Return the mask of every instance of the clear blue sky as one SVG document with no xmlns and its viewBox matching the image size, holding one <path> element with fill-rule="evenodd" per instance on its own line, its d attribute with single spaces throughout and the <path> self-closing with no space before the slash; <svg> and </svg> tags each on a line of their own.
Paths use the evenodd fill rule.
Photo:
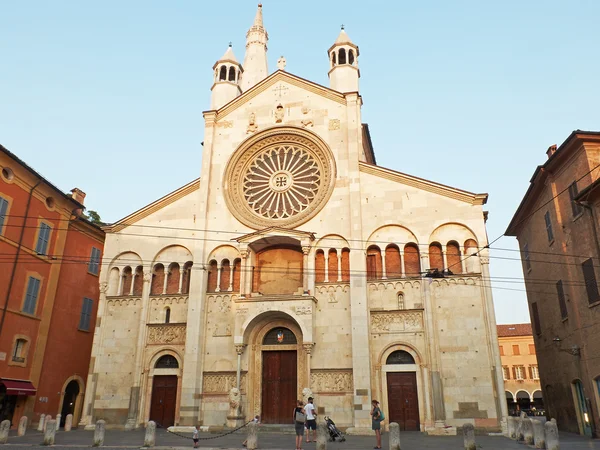
<svg viewBox="0 0 600 450">
<path fill-rule="evenodd" d="M 547 146 L 561 143 L 573 129 L 600 130 L 600 37 L 597 20 L 600 15 L 600 1 L 421 1 L 263 1 L 266 27 L 269 33 L 269 63 L 272 71 L 280 54 L 286 56 L 289 72 L 328 86 L 326 51 L 337 36 L 342 22 L 353 41 L 360 46 L 361 92 L 364 100 L 363 117 L 369 124 L 379 165 L 468 190 L 490 193 L 488 231 L 490 240 L 503 233 L 525 190 L 536 165 L 543 163 Z M 138 0 L 90 2 L 74 1 L 6 1 L 1 2 L 0 55 L 0 142 L 65 191 L 77 186 L 87 193 L 86 206 L 99 212 L 105 221 L 114 221 L 199 176 L 203 135 L 202 111 L 208 109 L 213 64 L 232 40 L 238 59 L 243 60 L 245 34 L 256 12 L 256 1 L 231 0 L 227 2 Z M 523 289 L 521 262 L 492 258 L 492 276 L 516 278 L 493 282 L 498 323 L 529 321 L 524 292 L 499 288 Z M 517 248 L 513 238 L 502 238 L 496 247 Z M 516 258 L 519 254 L 495 251 L 491 255 Z"/>
</svg>

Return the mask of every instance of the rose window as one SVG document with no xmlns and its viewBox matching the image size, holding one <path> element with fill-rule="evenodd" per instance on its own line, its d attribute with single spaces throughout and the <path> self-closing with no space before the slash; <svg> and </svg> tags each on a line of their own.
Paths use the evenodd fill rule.
<svg viewBox="0 0 600 450">
<path fill-rule="evenodd" d="M 332 154 L 326 144 L 313 134 L 303 130 L 290 127 L 278 127 L 255 135 L 243 143 L 233 155 L 227 165 L 224 182 L 225 198 L 230 210 L 239 221 L 256 229 L 272 226 L 295 226 L 308 220 L 320 211 L 331 195 L 335 178 L 335 167 Z"/>
<path fill-rule="evenodd" d="M 320 170 L 316 161 L 305 149 L 290 145 L 273 147 L 264 150 L 256 156 L 246 171 L 243 181 L 243 190 L 245 199 L 252 210 L 261 216 L 274 219 L 285 219 L 295 215 L 307 209 L 317 194 L 320 186 Z"/>
</svg>

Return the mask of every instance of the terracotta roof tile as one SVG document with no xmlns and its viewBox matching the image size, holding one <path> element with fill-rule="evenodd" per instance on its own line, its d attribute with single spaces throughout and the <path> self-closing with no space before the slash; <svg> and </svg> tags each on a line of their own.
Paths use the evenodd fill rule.
<svg viewBox="0 0 600 450">
<path fill-rule="evenodd" d="M 498 337 L 526 336 L 532 336 L 532 328 L 530 323 L 524 323 L 518 324 L 497 325 Z"/>
</svg>

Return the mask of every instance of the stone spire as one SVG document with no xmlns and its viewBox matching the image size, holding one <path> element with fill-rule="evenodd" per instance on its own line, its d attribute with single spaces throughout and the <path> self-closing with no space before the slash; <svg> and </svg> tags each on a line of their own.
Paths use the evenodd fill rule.
<svg viewBox="0 0 600 450">
<path fill-rule="evenodd" d="M 243 65 L 244 71 L 240 86 L 242 91 L 246 91 L 261 81 L 268 76 L 267 51 L 268 34 L 263 25 L 262 4 L 258 4 L 258 9 L 253 24 L 247 32 L 247 36 L 246 51 Z"/>
<path fill-rule="evenodd" d="M 330 87 L 335 90 L 343 93 L 354 92 L 358 92 L 360 73 L 358 64 L 359 48 L 351 41 L 343 26 L 333 45 L 329 48 L 328 53 L 330 64 L 329 79 L 330 77 Z"/>
<path fill-rule="evenodd" d="M 224 54 L 213 66 L 214 78 L 214 82 L 212 87 L 211 102 L 211 110 L 217 110 L 241 94 L 239 85 L 243 71 L 233 52 L 231 42 Z"/>
</svg>

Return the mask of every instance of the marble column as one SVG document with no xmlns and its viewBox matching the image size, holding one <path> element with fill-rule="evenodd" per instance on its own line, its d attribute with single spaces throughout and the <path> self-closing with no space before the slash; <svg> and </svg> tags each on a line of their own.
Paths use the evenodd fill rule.
<svg viewBox="0 0 600 450">
<path fill-rule="evenodd" d="M 248 269 L 247 260 L 248 262 L 248 251 L 243 249 L 240 253 L 241 257 L 241 261 L 240 286 L 240 297 L 245 299 L 246 291 L 246 276 Z"/>
<path fill-rule="evenodd" d="M 229 271 L 230 278 L 229 282 L 228 291 L 231 292 L 233 291 L 233 284 L 234 274 L 235 260 L 232 262 L 230 262 Z"/>
<path fill-rule="evenodd" d="M 239 344 L 235 345 L 235 347 L 236 352 L 237 356 L 237 360 L 236 381 L 236 385 L 237 389 L 241 392 L 241 357 L 243 353 L 246 346 L 245 344 Z"/>
<path fill-rule="evenodd" d="M 442 248 L 443 263 L 443 267 L 444 269 L 448 269 L 447 254 L 447 249 L 446 245 L 443 245 Z"/>
<path fill-rule="evenodd" d="M 163 272 L 164 276 L 163 283 L 163 288 L 162 293 L 163 295 L 167 293 L 167 288 L 169 273 L 169 269 L 165 267 L 164 266 Z"/>
<path fill-rule="evenodd" d="M 463 247 L 461 253 L 461 266 L 462 272 L 463 274 L 467 273 L 466 262 L 467 254 L 467 250 L 469 250 L 465 247 Z"/>
<path fill-rule="evenodd" d="M 182 294 L 183 281 L 184 274 L 185 272 L 184 265 L 180 265 L 179 274 L 179 280 L 178 293 L 181 294 Z"/>
<path fill-rule="evenodd" d="M 125 278 L 122 274 L 119 278 L 119 284 L 117 294 L 118 296 L 122 296 L 123 295 L 124 279 Z"/>
<path fill-rule="evenodd" d="M 308 295 L 309 291 L 308 286 L 308 277 L 309 273 L 308 266 L 308 257 L 310 250 L 310 246 L 304 246 L 302 247 L 303 255 L 303 289 L 304 295 Z M 327 264 L 324 266 L 327 267 Z"/>
<path fill-rule="evenodd" d="M 129 296 L 133 296 L 134 291 L 135 277 L 135 273 L 132 272 L 132 275 L 130 289 Z"/>
<path fill-rule="evenodd" d="M 385 252 L 385 250 L 382 254 L 381 252 L 382 271 L 382 279 L 387 279 L 386 261 Z"/>
<path fill-rule="evenodd" d="M 404 253 L 401 249 L 399 252 L 401 263 L 401 277 L 405 277 L 406 272 L 405 271 L 405 264 Z"/>
<path fill-rule="evenodd" d="M 217 285 L 215 291 L 216 292 L 220 292 L 221 279 L 222 271 L 222 265 L 220 264 L 218 264 L 217 269 Z"/>
<path fill-rule="evenodd" d="M 329 270 L 328 264 L 329 258 L 329 254 L 328 252 L 324 252 L 324 282 L 329 282 Z"/>
<path fill-rule="evenodd" d="M 342 282 L 342 249 L 339 249 L 338 252 L 338 277 L 337 282 Z"/>
<path fill-rule="evenodd" d="M 307 378 L 306 387 L 311 388 L 310 384 L 311 372 L 311 356 L 314 343 L 304 343 L 303 346 L 304 349 L 306 354 L 306 376 Z"/>
</svg>

